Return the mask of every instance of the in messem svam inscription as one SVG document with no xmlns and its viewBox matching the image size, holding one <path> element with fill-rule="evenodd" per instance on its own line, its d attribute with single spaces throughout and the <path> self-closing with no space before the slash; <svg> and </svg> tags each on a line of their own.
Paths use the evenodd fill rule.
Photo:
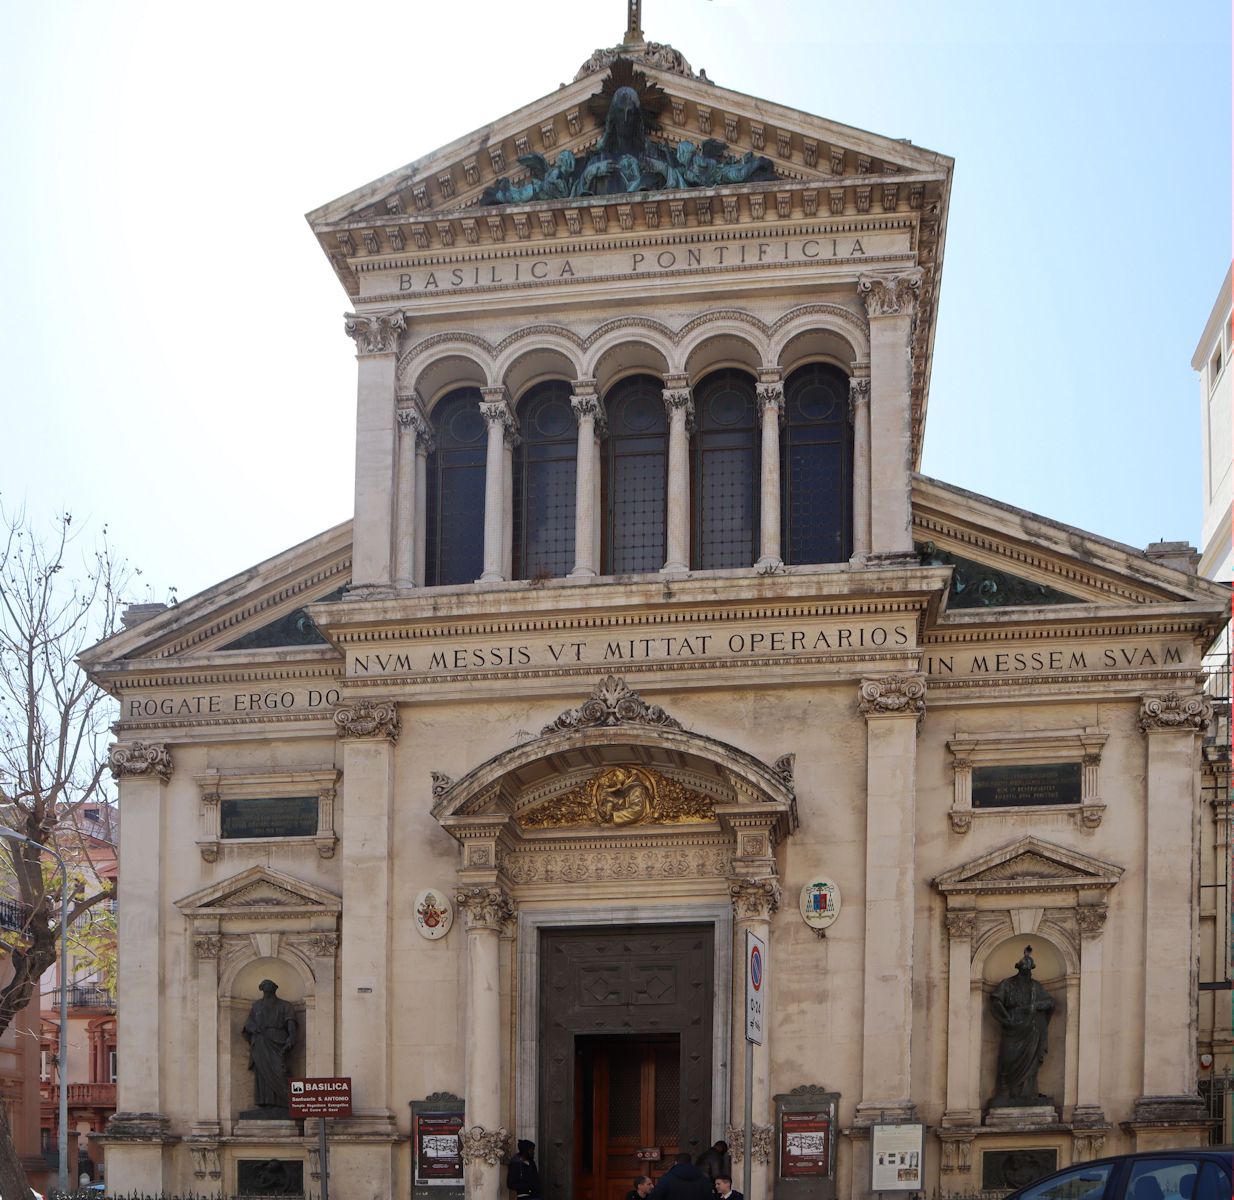
<svg viewBox="0 0 1234 1200">
<path fill-rule="evenodd" d="M 220 803 L 220 830 L 223 839 L 310 837 L 317 833 L 318 817 L 318 798 L 312 796 L 248 799 L 224 798 Z"/>
<path fill-rule="evenodd" d="M 974 808 L 990 808 L 1047 805 L 1076 805 L 1081 803 L 1081 764 L 1077 762 L 1064 763 L 1032 764 L 1005 766 L 974 767 L 972 773 L 972 803 Z"/>
</svg>

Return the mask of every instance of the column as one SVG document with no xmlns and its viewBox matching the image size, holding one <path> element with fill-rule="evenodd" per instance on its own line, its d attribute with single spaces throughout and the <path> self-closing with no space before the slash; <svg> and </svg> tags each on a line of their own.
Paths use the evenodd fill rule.
<svg viewBox="0 0 1234 1200">
<path fill-rule="evenodd" d="M 1147 1122 L 1199 1118 L 1204 1114 L 1196 1085 L 1198 931 L 1195 905 L 1196 889 L 1199 740 L 1212 715 L 1211 701 L 1201 693 L 1182 695 L 1172 692 L 1162 696 L 1147 696 L 1142 700 L 1139 722 L 1147 743 L 1144 932 L 1144 1043 L 1142 1096 L 1136 1101 L 1135 1120 Z"/>
<path fill-rule="evenodd" d="M 667 501 L 667 542 L 664 572 L 688 572 L 690 557 L 690 492 L 689 435 L 693 427 L 693 403 L 686 375 L 668 375 L 663 395 L 669 418 Z"/>
<path fill-rule="evenodd" d="M 598 527 L 598 488 L 600 469 L 599 444 L 604 432 L 604 414 L 594 380 L 577 380 L 570 401 L 578 424 L 576 471 L 576 499 L 574 565 L 571 577 L 595 577 L 598 573 L 599 555 L 596 534 Z"/>
<path fill-rule="evenodd" d="M 506 461 L 505 438 L 506 428 L 513 426 L 513 415 L 504 386 L 481 389 L 483 398 L 480 409 L 487 423 L 487 443 L 484 520 L 484 548 L 482 582 L 499 581 L 505 578 L 503 571 L 505 546 L 504 515 L 506 504 L 505 465 Z"/>
<path fill-rule="evenodd" d="M 117 1084 L 117 1110 L 108 1122 L 106 1132 L 123 1140 L 106 1144 L 110 1182 L 122 1190 L 158 1194 L 164 1190 L 163 1145 L 169 1131 L 162 1101 L 160 1058 L 167 1049 L 164 1044 L 161 956 L 163 927 L 162 831 L 167 785 L 174 767 L 167 745 L 133 742 L 112 745 L 108 758 L 126 816 L 120 832 L 120 853 L 124 868 L 118 883 L 118 937 L 124 949 L 117 967 L 116 998 L 118 1011 L 141 1015 L 140 1020 L 118 1021 L 118 1053 L 123 1066 Z"/>
<path fill-rule="evenodd" d="M 416 460 L 415 471 L 414 538 L 412 565 L 414 587 L 423 587 L 425 583 L 426 561 L 427 499 L 427 458 L 433 452 L 434 446 L 430 428 L 426 420 L 424 428 L 418 432 L 415 447 Z"/>
<path fill-rule="evenodd" d="M 772 1195 L 773 1120 L 770 1077 L 771 1043 L 774 1027 L 772 990 L 777 966 L 770 939 L 771 915 L 778 910 L 781 894 L 779 883 L 775 878 L 740 878 L 729 885 L 734 912 L 734 984 L 732 1069 L 733 1089 L 730 1107 L 730 1126 L 743 1131 L 745 1075 L 745 1014 L 746 930 L 762 938 L 768 949 L 768 959 L 763 988 L 764 1011 L 770 1019 L 765 1021 L 763 1044 L 753 1046 L 752 1095 L 752 1197 L 766 1200 Z M 744 1151 L 743 1136 L 729 1139 L 736 1187 L 740 1189 Z"/>
<path fill-rule="evenodd" d="M 851 562 L 865 562 L 870 552 L 870 502 L 871 480 L 870 455 L 870 380 L 868 376 L 855 375 L 850 380 L 850 418 L 854 438 L 852 492 L 853 549 Z"/>
<path fill-rule="evenodd" d="M 911 333 L 921 274 L 917 269 L 881 276 L 861 276 L 857 286 L 870 320 L 871 359 L 869 476 L 870 480 L 870 553 L 876 556 L 900 556 L 912 554 L 910 493 L 912 464 L 911 421 Z"/>
<path fill-rule="evenodd" d="M 516 427 L 512 423 L 503 430 L 502 536 L 502 577 L 508 580 L 513 578 L 512 547 L 513 513 L 513 453 L 520 440 Z"/>
<path fill-rule="evenodd" d="M 197 1026 L 196 1066 L 197 1070 L 197 1111 L 193 1129 L 193 1136 L 220 1136 L 218 1077 L 219 1047 L 219 1005 L 218 968 L 223 942 L 216 923 L 213 928 L 194 928 L 193 949 L 196 962 Z"/>
<path fill-rule="evenodd" d="M 1080 961 L 1077 1093 L 1072 1122 L 1076 1125 L 1105 1125 L 1105 1117 L 1101 1105 L 1100 1076 L 1100 1052 L 1102 1021 L 1103 930 L 1107 919 L 1107 907 L 1103 904 L 1087 904 L 1077 908 L 1076 915 L 1081 940 Z"/>
<path fill-rule="evenodd" d="M 504 1164 L 509 1148 L 508 1130 L 501 1124 L 501 1075 L 500 934 L 504 924 L 514 916 L 514 905 L 501 886 L 491 885 L 460 887 L 455 897 L 466 931 L 467 980 L 465 1023 L 465 1106 L 467 1126 L 463 1136 L 466 1200 L 492 1200 L 504 1187 Z"/>
<path fill-rule="evenodd" d="M 946 912 L 946 926 L 949 942 L 947 1067 L 946 1084 L 946 1103 L 943 1125 L 972 1125 L 980 1122 L 980 1109 L 970 1091 L 971 1009 L 970 1005 L 972 946 L 976 926 L 976 913 L 972 909 Z"/>
<path fill-rule="evenodd" d="M 915 886 L 915 758 L 917 729 L 924 715 L 925 679 L 919 675 L 893 675 L 861 681 L 859 707 L 867 722 L 867 810 L 864 939 L 862 1098 L 857 1108 L 858 1122 L 877 1119 L 880 1113 L 891 1119 L 912 1119 L 915 1109 L 911 1096 L 912 976 Z"/>
<path fill-rule="evenodd" d="M 760 369 L 757 396 L 761 417 L 760 530 L 759 557 L 755 565 L 760 572 L 771 573 L 783 566 L 781 543 L 781 496 L 779 431 L 784 411 L 784 391 L 778 368 Z"/>
<path fill-rule="evenodd" d="M 417 468 L 420 464 L 416 447 L 425 424 L 424 418 L 417 410 L 416 397 L 400 398 L 400 406 L 397 413 L 398 433 L 398 448 L 397 497 L 395 535 L 395 580 L 398 586 L 405 588 L 415 586 L 415 571 L 414 567 L 417 511 L 416 502 L 418 490 Z"/>
<path fill-rule="evenodd" d="M 353 553 L 353 591 L 390 586 L 393 578 L 393 527 L 396 465 L 395 422 L 397 353 L 400 335 L 406 328 L 404 315 L 399 309 L 382 313 L 348 314 L 345 321 L 345 332 L 355 340 L 358 364 Z"/>
<path fill-rule="evenodd" d="M 360 699 L 336 708 L 334 715 L 335 730 L 342 742 L 345 801 L 345 842 L 342 856 L 342 912 L 340 1018 L 342 1069 L 354 1078 L 353 1120 L 382 1131 L 394 1128 L 388 1071 L 391 1022 L 388 954 L 391 914 L 390 846 L 394 783 L 394 747 L 402 729 L 395 702 Z"/>
</svg>

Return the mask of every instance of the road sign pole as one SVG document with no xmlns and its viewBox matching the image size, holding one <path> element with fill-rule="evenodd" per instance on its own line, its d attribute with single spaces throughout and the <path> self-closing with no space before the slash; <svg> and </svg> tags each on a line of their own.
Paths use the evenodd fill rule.
<svg viewBox="0 0 1234 1200">
<path fill-rule="evenodd" d="M 329 1183 L 327 1127 L 327 1118 L 321 1117 L 319 1121 L 318 1137 L 319 1151 L 320 1192 L 321 1200 L 329 1200 Z"/>
<path fill-rule="evenodd" d="M 747 1039 L 745 1049 L 744 1110 L 743 1194 L 748 1200 L 751 1196 L 752 1162 L 752 1121 L 753 1099 L 753 1053 L 754 1043 Z"/>
</svg>

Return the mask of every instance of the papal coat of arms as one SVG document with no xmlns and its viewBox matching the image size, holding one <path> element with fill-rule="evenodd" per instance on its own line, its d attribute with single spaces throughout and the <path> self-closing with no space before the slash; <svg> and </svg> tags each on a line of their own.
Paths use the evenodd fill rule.
<svg viewBox="0 0 1234 1200">
<path fill-rule="evenodd" d="M 433 889 L 427 889 L 418 894 L 415 902 L 414 917 L 418 932 L 427 939 L 434 940 L 444 937 L 453 923 L 453 910 L 449 900 L 443 893 Z"/>
</svg>

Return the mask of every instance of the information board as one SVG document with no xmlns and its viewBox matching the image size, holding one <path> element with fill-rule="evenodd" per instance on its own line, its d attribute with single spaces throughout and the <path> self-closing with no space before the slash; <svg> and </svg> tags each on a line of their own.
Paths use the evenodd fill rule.
<svg viewBox="0 0 1234 1200">
<path fill-rule="evenodd" d="M 294 1078 L 289 1081 L 289 1114 L 292 1119 L 301 1119 L 309 1117 L 351 1117 L 352 1082 L 350 1077 L 312 1077 L 308 1078 Z"/>
<path fill-rule="evenodd" d="M 887 1124 L 871 1126 L 871 1148 L 872 1156 L 870 1189 L 875 1192 L 888 1191 L 916 1191 L 922 1189 L 924 1126 L 920 1124 Z"/>
<path fill-rule="evenodd" d="M 1077 762 L 1064 763 L 1032 764 L 974 767 L 972 771 L 972 805 L 976 808 L 989 808 L 1048 805 L 1077 805 L 1081 803 L 1081 764 Z"/>
<path fill-rule="evenodd" d="M 786 1178 L 809 1176 L 828 1176 L 831 1172 L 831 1114 L 829 1110 L 808 1112 L 784 1112 L 780 1124 L 780 1175 Z"/>
<path fill-rule="evenodd" d="M 766 946 L 763 939 L 747 929 L 746 937 L 746 1040 L 754 1044 L 762 1045 L 764 1038 L 764 1000 L 767 990 Z"/>
<path fill-rule="evenodd" d="M 223 798 L 220 803 L 220 834 L 223 839 L 298 837 L 311 837 L 317 833 L 319 799 L 314 796 L 300 797 L 239 798 Z"/>
<path fill-rule="evenodd" d="M 413 1143 L 416 1186 L 461 1187 L 464 1178 L 461 1140 L 464 1118 L 463 1111 L 450 1112 L 422 1112 L 414 1114 Z"/>
</svg>

